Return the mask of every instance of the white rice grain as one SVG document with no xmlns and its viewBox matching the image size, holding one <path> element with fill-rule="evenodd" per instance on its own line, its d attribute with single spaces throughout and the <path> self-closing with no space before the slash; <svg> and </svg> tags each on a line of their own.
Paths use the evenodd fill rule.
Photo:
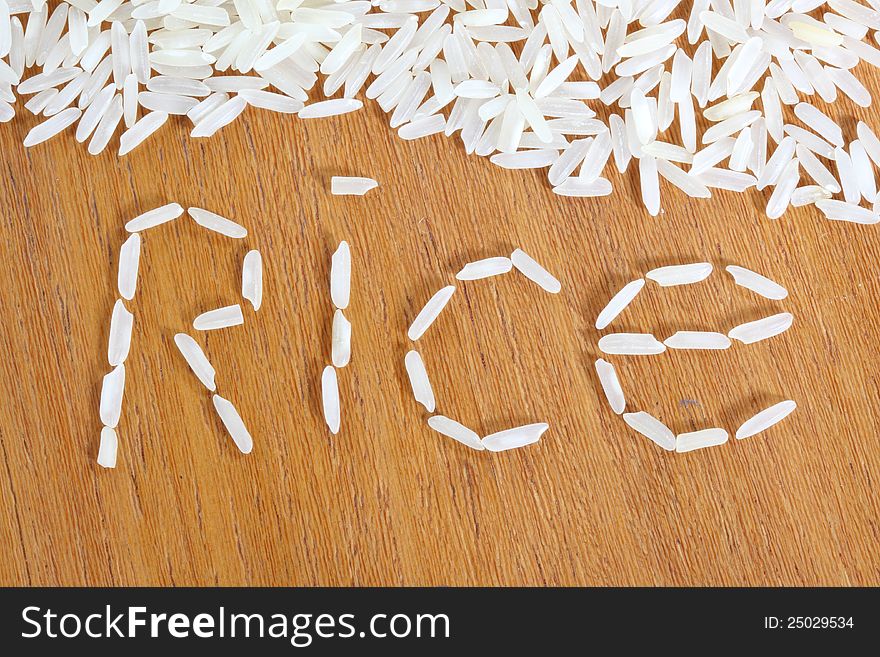
<svg viewBox="0 0 880 657">
<path fill-rule="evenodd" d="M 743 43 L 749 40 L 749 35 L 744 27 L 731 18 L 728 18 L 714 11 L 703 11 L 699 16 L 700 20 L 707 30 L 711 30 L 731 41 Z"/>
<path fill-rule="evenodd" d="M 342 310 L 337 309 L 334 314 L 332 325 L 331 342 L 331 358 L 333 365 L 337 368 L 343 368 L 348 365 L 351 355 L 351 324 L 344 314 Z"/>
<path fill-rule="evenodd" d="M 150 76 L 150 70 L 148 37 L 145 22 L 138 20 L 135 24 L 130 37 L 129 48 L 129 58 L 132 71 L 140 84 L 146 84 Z"/>
<path fill-rule="evenodd" d="M 187 116 L 193 123 L 197 125 L 227 102 L 229 99 L 228 95 L 224 93 L 212 93 L 187 112 Z"/>
<path fill-rule="evenodd" d="M 600 382 L 601 386 L 608 402 L 614 413 L 620 415 L 625 410 L 626 404 L 624 393 L 615 369 L 613 365 L 603 359 L 596 359 L 595 366 Z"/>
<path fill-rule="evenodd" d="M 761 172 L 757 182 L 757 189 L 760 191 L 769 186 L 775 184 L 794 155 L 797 143 L 795 139 L 790 136 L 786 136 L 779 144 Z"/>
<path fill-rule="evenodd" d="M 823 187 L 816 185 L 809 185 L 798 187 L 791 196 L 791 203 L 792 207 L 802 207 L 815 204 L 818 201 L 832 198 L 833 194 Z"/>
<path fill-rule="evenodd" d="M 118 440 L 117 435 L 114 429 L 106 426 L 101 430 L 97 461 L 98 465 L 105 468 L 115 468 L 117 461 Z"/>
<path fill-rule="evenodd" d="M 797 405 L 793 400 L 787 400 L 774 405 L 758 413 L 741 425 L 735 435 L 736 439 L 743 439 L 751 437 L 768 429 L 783 420 L 796 409 Z"/>
<path fill-rule="evenodd" d="M 308 35 L 302 32 L 293 35 L 278 44 L 273 48 L 267 51 L 258 58 L 253 67 L 255 71 L 263 72 L 274 67 L 295 54 L 303 45 L 307 41 Z"/>
<path fill-rule="evenodd" d="M 541 436 L 550 426 L 545 423 L 535 423 L 514 428 L 498 432 L 485 436 L 482 440 L 483 446 L 488 450 L 494 452 L 499 452 L 514 449 L 533 444 L 539 441 Z"/>
<path fill-rule="evenodd" d="M 242 271 L 242 296 L 252 304 L 254 311 L 257 311 L 261 307 L 263 294 L 263 266 L 262 257 L 259 251 L 255 250 L 251 250 L 244 256 Z"/>
<path fill-rule="evenodd" d="M 708 121 L 718 122 L 726 120 L 750 110 L 754 102 L 760 95 L 756 92 L 747 92 L 730 98 L 704 110 L 703 115 Z"/>
<path fill-rule="evenodd" d="M 785 288 L 768 278 L 748 269 L 739 266 L 731 265 L 726 267 L 726 271 L 733 277 L 736 284 L 752 291 L 765 298 L 773 300 L 780 300 L 784 299 L 788 296 L 788 292 Z"/>
<path fill-rule="evenodd" d="M 598 343 L 599 349 L 604 353 L 612 355 L 653 355 L 665 352 L 666 347 L 651 334 L 617 333 L 603 336 Z"/>
<path fill-rule="evenodd" d="M 815 154 L 803 145 L 798 145 L 796 149 L 796 155 L 800 164 L 813 181 L 833 194 L 841 192 L 841 187 L 834 176 L 816 156 Z"/>
<path fill-rule="evenodd" d="M 751 187 L 756 185 L 756 178 L 750 174 L 718 168 L 710 168 L 698 176 L 698 180 L 710 188 L 715 188 L 738 192 L 742 192 Z"/>
<path fill-rule="evenodd" d="M 414 319 L 408 331 L 408 336 L 410 340 L 417 342 L 436 319 L 449 301 L 455 291 L 456 287 L 451 285 L 443 288 L 433 295 Z"/>
<path fill-rule="evenodd" d="M 240 305 L 236 304 L 205 312 L 196 317 L 193 322 L 194 329 L 202 331 L 216 330 L 243 324 L 244 320 Z"/>
<path fill-rule="evenodd" d="M 136 289 L 138 276 L 141 246 L 141 238 L 138 233 L 134 233 L 124 242 L 120 250 L 118 269 L 117 285 L 120 296 L 127 300 L 131 300 L 134 296 Z"/>
<path fill-rule="evenodd" d="M 551 149 L 533 149 L 531 150 L 523 150 L 512 153 L 497 153 L 491 156 L 490 161 L 499 167 L 512 170 L 533 169 L 545 168 L 550 166 L 555 162 L 559 155 L 558 151 Z M 552 135 L 548 132 L 548 140 L 552 139 Z"/>
<path fill-rule="evenodd" d="M 13 85 L 17 85 L 17 91 L 22 94 L 30 94 L 38 92 L 54 87 L 56 87 L 73 79 L 79 75 L 82 71 L 76 67 L 61 67 L 51 71 L 45 71 L 19 83 L 16 82 L 15 77 L 6 81 Z"/>
<path fill-rule="evenodd" d="M 873 203 L 877 195 L 877 184 L 873 165 L 861 141 L 857 139 L 850 144 L 849 154 L 861 196 L 869 203 Z"/>
<path fill-rule="evenodd" d="M 139 215 L 125 224 L 125 229 L 131 233 L 136 233 L 163 224 L 179 217 L 183 214 L 183 207 L 177 203 L 173 202 L 148 211 Z"/>
<path fill-rule="evenodd" d="M 711 198 L 711 193 L 707 186 L 702 183 L 692 174 L 684 171 L 678 167 L 663 159 L 657 159 L 657 165 L 658 171 L 661 176 L 686 193 L 689 197 L 696 198 Z"/>
<path fill-rule="evenodd" d="M 287 114 L 293 114 L 299 112 L 304 106 L 302 101 L 285 95 L 257 89 L 242 89 L 238 95 L 246 100 L 249 105 L 259 108 L 275 112 Z"/>
<path fill-rule="evenodd" d="M 612 191 L 612 187 L 609 180 L 601 177 L 591 181 L 586 181 L 578 177 L 570 177 L 552 189 L 555 194 L 562 196 L 579 197 L 583 198 L 602 197 L 610 195 Z"/>
<path fill-rule="evenodd" d="M 113 79 L 118 89 L 122 89 L 125 77 L 131 72 L 130 65 L 130 53 L 129 36 L 122 22 L 118 21 L 111 21 L 111 59 L 113 63 Z"/>
<path fill-rule="evenodd" d="M 247 100 L 239 95 L 223 102 L 209 113 L 205 114 L 196 124 L 190 135 L 194 138 L 201 138 L 210 137 L 233 121 L 243 112 L 247 105 Z M 192 119 L 192 113 L 201 107 L 197 106 L 187 115 Z M 216 97 L 212 94 L 205 102 Z"/>
<path fill-rule="evenodd" d="M 93 100 L 83 114 L 77 126 L 75 137 L 77 141 L 81 143 L 88 139 L 96 128 L 113 101 L 116 91 L 114 85 L 107 85 Z"/>
<path fill-rule="evenodd" d="M 789 206 L 791 199 L 800 178 L 799 167 L 799 163 L 797 159 L 792 159 L 786 166 L 775 187 L 768 202 L 766 209 L 766 216 L 771 219 L 776 219 L 782 216 Z"/>
<path fill-rule="evenodd" d="M 212 392 L 216 390 L 215 379 L 215 370 L 198 344 L 191 336 L 183 333 L 179 333 L 174 336 L 175 344 L 190 368 L 199 380 L 206 388 Z"/>
<path fill-rule="evenodd" d="M 709 144 L 734 134 L 749 126 L 761 117 L 761 112 L 757 110 L 742 113 L 715 124 L 706 130 L 703 134 L 701 141 L 704 144 Z"/>
<path fill-rule="evenodd" d="M 169 115 L 164 112 L 153 111 L 147 114 L 135 123 L 121 135 L 118 155 L 121 157 L 127 154 L 139 145 L 160 128 L 167 120 Z"/>
<path fill-rule="evenodd" d="M 804 146 L 819 156 L 830 159 L 834 157 L 835 148 L 821 137 L 799 126 L 788 124 L 784 124 L 783 129 L 785 134 L 793 138 L 800 145 Z"/>
<path fill-rule="evenodd" d="M 123 112 L 123 105 L 121 96 L 116 95 L 112 100 L 110 105 L 100 120 L 88 145 L 88 152 L 92 155 L 97 155 L 104 150 L 112 137 L 122 118 Z"/>
<path fill-rule="evenodd" d="M 335 435 L 339 432 L 341 421 L 341 412 L 336 369 L 329 365 L 324 368 L 321 379 L 322 391 L 322 404 L 325 421 L 331 433 Z"/>
<path fill-rule="evenodd" d="M 108 360 L 111 367 L 115 367 L 123 363 L 129 354 L 133 322 L 133 315 L 126 309 L 122 300 L 117 300 L 112 311 L 108 343 Z"/>
<path fill-rule="evenodd" d="M 880 223 L 880 216 L 877 212 L 859 206 L 855 204 L 837 200 L 830 199 L 817 201 L 816 206 L 824 213 L 827 218 L 832 220 L 849 222 L 866 225 L 870 225 Z"/>
<path fill-rule="evenodd" d="M 134 74 L 129 74 L 125 79 L 123 86 L 123 122 L 127 129 L 133 126 L 137 119 L 138 105 L 138 83 Z"/>
<path fill-rule="evenodd" d="M 235 239 L 243 238 L 247 236 L 247 229 L 240 225 L 220 215 L 204 209 L 196 207 L 191 207 L 186 210 L 190 217 L 199 225 L 207 229 Z"/>
<path fill-rule="evenodd" d="M 103 377 L 102 387 L 100 401 L 100 418 L 102 423 L 107 427 L 114 428 L 118 425 L 121 413 L 121 406 L 123 397 L 125 382 L 125 368 L 124 364 L 120 364 Z"/>
<path fill-rule="evenodd" d="M 305 106 L 298 112 L 298 116 L 303 119 L 316 118 L 322 118 L 340 115 L 356 111 L 362 108 L 363 104 L 360 100 L 349 98 L 342 98 L 317 102 Z"/>
<path fill-rule="evenodd" d="M 554 294 L 560 292 L 562 284 L 543 267 L 521 249 L 516 248 L 510 257 L 513 266 L 525 276 L 546 291 Z"/>
<path fill-rule="evenodd" d="M 401 139 L 408 140 L 412 140 L 439 133 L 444 131 L 445 125 L 445 118 L 438 114 L 414 120 L 402 126 L 398 131 L 398 135 Z"/>
<path fill-rule="evenodd" d="M 826 66 L 825 69 L 829 77 L 838 89 L 839 89 L 857 105 L 863 108 L 871 107 L 872 101 L 871 93 L 849 70 L 829 67 Z"/>
<path fill-rule="evenodd" d="M 660 195 L 658 171 L 655 157 L 643 156 L 639 161 L 639 173 L 641 194 L 643 203 L 651 216 L 657 216 L 660 211 Z"/>
<path fill-rule="evenodd" d="M 674 451 L 676 447 L 676 438 L 672 431 L 664 424 L 648 413 L 643 411 L 633 413 L 624 413 L 623 418 L 627 425 L 639 433 L 646 437 L 666 451 Z"/>
<path fill-rule="evenodd" d="M 775 80 L 771 77 L 766 79 L 764 88 L 761 94 L 765 120 L 768 131 L 775 141 L 779 142 L 783 137 L 783 126 L 784 124 L 782 106 L 776 87 Z"/>
<path fill-rule="evenodd" d="M 683 350 L 722 350 L 731 347 L 731 342 L 729 338 L 723 334 L 715 332 L 679 331 L 672 335 L 663 342 L 668 348 Z"/>
<path fill-rule="evenodd" d="M 725 430 L 718 428 L 711 428 L 698 431 L 679 434 L 676 438 L 676 453 L 684 453 L 713 446 L 717 446 L 727 442 L 729 438 L 728 434 Z"/>
<path fill-rule="evenodd" d="M 610 129 L 612 141 L 612 149 L 615 165 L 620 173 L 625 173 L 632 158 L 632 154 L 628 147 L 625 134 L 626 128 L 625 121 L 615 114 L 612 114 L 609 118 Z"/>
<path fill-rule="evenodd" d="M 223 424 L 239 451 L 244 454 L 250 454 L 253 448 L 253 440 L 244 423 L 240 415 L 232 403 L 226 399 L 216 394 L 211 397 L 215 408 Z"/>
<path fill-rule="evenodd" d="M 185 115 L 191 110 L 198 105 L 198 100 L 189 96 L 165 94 L 146 91 L 137 94 L 137 104 L 147 110 L 152 111 L 164 112 L 170 115 Z"/>
<path fill-rule="evenodd" d="M 666 266 L 654 269 L 645 274 L 645 277 L 657 283 L 662 287 L 666 287 L 684 285 L 696 283 L 705 280 L 713 272 L 713 266 L 710 262 Z"/>
<path fill-rule="evenodd" d="M 795 115 L 808 127 L 834 145 L 839 147 L 843 146 L 844 142 L 841 128 L 831 119 L 825 114 L 809 103 L 801 102 L 796 105 L 794 109 Z"/>
<path fill-rule="evenodd" d="M 859 121 L 857 125 L 857 134 L 859 139 L 869 156 L 876 166 L 880 166 L 880 140 L 874 132 L 864 122 Z"/>
<path fill-rule="evenodd" d="M 351 258 L 349 245 L 346 241 L 342 241 L 334 253 L 331 258 L 330 291 L 331 299 L 336 308 L 344 310 L 349 306 L 350 298 Z"/>
<path fill-rule="evenodd" d="M 512 269 L 513 265 L 510 259 L 505 257 L 492 257 L 481 260 L 467 263 L 456 275 L 456 279 L 461 280 L 469 281 L 482 279 L 506 273 Z"/>
<path fill-rule="evenodd" d="M 779 313 L 779 314 L 737 326 L 729 331 L 728 337 L 735 339 L 746 344 L 750 344 L 776 336 L 786 331 L 793 324 L 793 315 L 789 313 Z"/>
<path fill-rule="evenodd" d="M 416 401 L 424 406 L 429 413 L 433 413 L 435 409 L 435 398 L 431 384 L 421 356 L 416 350 L 410 350 L 405 357 L 405 366 L 413 393 Z"/>
<path fill-rule="evenodd" d="M 645 279 L 637 279 L 624 286 L 608 303 L 599 314 L 595 323 L 595 327 L 600 330 L 604 329 L 632 302 L 645 285 Z"/>
<path fill-rule="evenodd" d="M 55 136 L 77 121 L 82 116 L 82 111 L 77 108 L 67 108 L 43 122 L 33 127 L 26 136 L 23 143 L 25 147 L 31 147 L 46 141 Z"/>
<path fill-rule="evenodd" d="M 482 451 L 486 449 L 479 437 L 476 433 L 458 422 L 442 415 L 436 415 L 429 418 L 427 422 L 429 427 L 441 434 L 451 438 L 475 450 Z"/>
<path fill-rule="evenodd" d="M 352 195 L 363 196 L 369 191 L 379 186 L 378 182 L 370 178 L 360 177 L 351 177 L 333 176 L 331 179 L 331 194 L 336 195 Z"/>
</svg>

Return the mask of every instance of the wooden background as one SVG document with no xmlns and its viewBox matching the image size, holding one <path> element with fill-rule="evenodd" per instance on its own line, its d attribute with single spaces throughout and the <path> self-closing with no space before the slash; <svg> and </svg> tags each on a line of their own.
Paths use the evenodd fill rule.
<svg viewBox="0 0 880 657">
<path fill-rule="evenodd" d="M 596 201 L 556 198 L 540 173 L 501 170 L 439 135 L 411 144 L 390 133 L 385 116 L 372 103 L 358 114 L 311 122 L 252 110 L 212 140 L 191 140 L 185 122 L 172 121 L 146 145 L 120 161 L 113 152 L 93 159 L 67 135 L 27 151 L 20 142 L 36 120 L 23 112 L 0 130 L 2 152 L 0 271 L 0 456 L 0 583 L 23 585 L 863 585 L 880 583 L 880 441 L 878 360 L 879 228 L 830 223 L 813 210 L 793 211 L 774 223 L 762 214 L 767 195 L 717 192 L 711 201 L 691 201 L 664 182 L 662 216 L 650 219 L 637 201 L 635 169 L 614 181 L 616 194 Z M 645 359 L 616 359 L 631 410 L 650 410 L 679 432 L 721 425 L 731 432 L 756 411 L 788 397 L 799 402 L 797 413 L 765 435 L 686 455 L 667 454 L 630 430 L 605 405 L 592 367 L 597 353 L 594 316 L 622 285 L 653 267 L 699 260 L 714 262 L 718 271 L 703 284 L 669 290 L 650 285 L 611 329 L 655 332 L 662 339 L 679 329 L 720 330 L 785 309 L 796 314 L 793 329 L 774 340 L 717 353 L 671 353 Z M 563 293 L 549 296 L 519 275 L 462 284 L 443 316 L 420 343 L 442 411 L 484 434 L 526 422 L 547 421 L 551 426 L 539 445 L 502 454 L 476 453 L 430 431 L 409 390 L 403 365 L 407 326 L 425 301 L 468 260 L 509 253 L 520 245 L 562 279 Z M 107 472 L 95 464 L 99 433 L 98 404 L 124 222 L 136 214 L 171 201 L 210 208 L 249 227 L 248 239 L 235 242 L 203 231 L 186 217 L 145 234 L 123 413 L 117 470 Z M 260 248 L 266 262 L 265 303 L 243 326 L 196 336 L 217 368 L 220 393 L 236 404 L 256 440 L 252 455 L 240 455 L 171 340 L 201 311 L 240 301 L 240 262 L 249 248 Z M 328 291 L 329 255 L 342 238 L 353 250 L 353 360 L 340 374 L 343 431 L 331 439 L 320 414 L 320 371 L 329 359 L 331 308 Z M 753 268 L 784 284 L 792 292 L 785 302 L 768 302 L 734 285 L 720 269 L 731 262 Z M 331 197 L 328 182 L 333 174 L 374 176 L 382 186 L 364 198 Z M 873 117 L 843 101 L 834 108 L 854 140 L 854 117 Z"/>
</svg>

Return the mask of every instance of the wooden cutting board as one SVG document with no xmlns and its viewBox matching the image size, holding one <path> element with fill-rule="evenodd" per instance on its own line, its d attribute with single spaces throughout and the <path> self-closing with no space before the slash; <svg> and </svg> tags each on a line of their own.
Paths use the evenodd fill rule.
<svg viewBox="0 0 880 657">
<path fill-rule="evenodd" d="M 501 170 L 441 136 L 405 143 L 387 128 L 387 118 L 372 104 L 356 115 L 309 121 L 251 110 L 212 140 L 190 140 L 186 122 L 173 120 L 144 146 L 122 160 L 111 152 L 92 158 L 69 134 L 27 151 L 20 144 L 36 120 L 25 112 L 0 130 L 4 169 L 2 180 L 0 427 L 0 584 L 37 585 L 873 585 L 880 583 L 878 328 L 880 236 L 879 228 L 832 223 L 812 209 L 795 210 L 772 222 L 762 213 L 769 194 L 715 192 L 711 201 L 693 201 L 664 182 L 662 215 L 652 219 L 640 207 L 635 167 L 612 179 L 615 195 L 593 200 L 556 198 L 541 172 Z M 592 366 L 598 356 L 595 317 L 613 293 L 654 266 L 709 261 L 717 268 L 707 282 L 665 290 L 652 283 L 609 330 L 652 332 L 662 339 L 681 329 L 721 331 L 777 311 L 795 313 L 794 328 L 773 340 L 723 351 L 614 359 L 632 410 L 648 410 L 680 433 L 718 425 L 732 432 L 756 411 L 786 398 L 798 401 L 798 411 L 765 435 L 689 454 L 666 453 L 628 428 L 605 404 Z M 442 412 L 483 433 L 544 420 L 551 426 L 538 445 L 502 454 L 476 453 L 428 429 L 424 410 L 413 401 L 403 365 L 407 327 L 424 302 L 469 260 L 509 253 L 523 247 L 563 281 L 563 293 L 550 296 L 517 274 L 461 284 L 444 314 L 419 342 Z M 145 233 L 132 343 L 115 471 L 97 467 L 98 407 L 124 222 L 142 212 L 170 201 L 212 209 L 247 226 L 249 237 L 238 242 L 205 232 L 187 217 Z M 218 391 L 237 406 L 255 439 L 254 452 L 243 457 L 226 434 L 207 395 L 177 352 L 172 339 L 205 310 L 240 302 L 240 261 L 254 247 L 265 259 L 265 301 L 257 314 L 244 305 L 245 325 L 196 336 L 217 369 Z M 353 362 L 340 373 L 342 431 L 331 438 L 321 418 L 319 373 L 329 360 L 331 309 L 328 281 L 330 254 L 344 238 L 353 252 Z M 769 302 L 733 285 L 723 266 L 736 263 L 766 274 L 791 290 L 785 302 Z M 332 197 L 328 191 L 331 175 L 365 175 L 382 184 L 364 198 Z M 856 118 L 877 119 L 844 101 L 834 107 L 852 140 Z"/>
</svg>

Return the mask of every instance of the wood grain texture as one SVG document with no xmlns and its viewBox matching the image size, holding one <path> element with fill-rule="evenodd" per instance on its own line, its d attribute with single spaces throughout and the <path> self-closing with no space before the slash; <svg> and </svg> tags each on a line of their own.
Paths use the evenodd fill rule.
<svg viewBox="0 0 880 657">
<path fill-rule="evenodd" d="M 213 140 L 191 140 L 184 123 L 172 121 L 145 146 L 120 161 L 112 152 L 93 158 L 68 135 L 27 151 L 20 144 L 35 119 L 23 113 L 0 131 L 3 159 L 0 259 L 0 387 L 0 584 L 38 585 L 880 585 L 880 433 L 877 362 L 880 237 L 877 228 L 831 223 L 812 210 L 793 210 L 774 223 L 762 215 L 768 194 L 715 193 L 713 200 L 696 202 L 663 183 L 664 214 L 652 220 L 640 208 L 635 168 L 615 182 L 615 195 L 597 201 L 556 198 L 540 173 L 501 170 L 439 135 L 411 144 L 390 133 L 385 117 L 372 102 L 362 113 L 312 122 L 250 110 Z M 798 401 L 799 411 L 765 435 L 686 455 L 667 454 L 631 431 L 604 403 L 592 365 L 598 354 L 594 317 L 614 292 L 655 265 L 711 260 L 717 273 L 700 285 L 664 291 L 651 283 L 612 329 L 655 332 L 662 339 L 679 329 L 719 330 L 784 309 L 795 313 L 795 327 L 775 340 L 716 353 L 675 353 L 644 359 L 615 359 L 631 409 L 649 410 L 679 432 L 719 425 L 731 431 L 755 412 L 786 397 Z M 525 422 L 548 421 L 552 427 L 537 446 L 502 454 L 475 453 L 432 432 L 410 394 L 403 364 L 407 326 L 426 300 L 468 260 L 508 253 L 520 245 L 562 279 L 563 293 L 551 296 L 518 275 L 461 284 L 447 310 L 419 343 L 442 411 L 485 434 Z M 249 238 L 237 242 L 207 233 L 187 218 L 146 232 L 135 315 L 116 471 L 97 468 L 98 404 L 123 226 L 132 216 L 169 201 L 209 208 L 248 226 Z M 208 396 L 177 353 L 172 338 L 204 310 L 240 301 L 240 261 L 249 248 L 260 248 L 266 264 L 265 303 L 243 326 L 196 336 L 217 368 L 218 392 L 236 404 L 256 440 L 253 454 L 242 457 L 224 431 Z M 353 359 L 339 377 L 344 414 L 341 434 L 332 439 L 321 420 L 319 378 L 330 351 L 329 257 L 342 238 L 353 250 Z M 720 269 L 733 262 L 755 269 L 786 285 L 792 294 L 783 303 L 767 302 L 734 285 Z M 375 176 L 382 186 L 364 198 L 331 197 L 328 180 L 333 174 Z M 873 117 L 841 102 L 850 139 L 856 117 Z"/>
</svg>

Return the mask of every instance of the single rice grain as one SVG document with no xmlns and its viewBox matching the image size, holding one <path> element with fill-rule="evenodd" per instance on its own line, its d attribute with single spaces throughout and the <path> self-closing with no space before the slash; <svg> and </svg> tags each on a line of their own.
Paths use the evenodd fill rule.
<svg viewBox="0 0 880 657">
<path fill-rule="evenodd" d="M 443 288 L 433 295 L 414 319 L 408 331 L 409 340 L 416 341 L 421 338 L 425 332 L 437 318 L 452 296 L 455 291 L 456 287 L 451 285 Z"/>
<path fill-rule="evenodd" d="M 599 359 L 595 361 L 595 366 L 600 382 L 601 386 L 608 402 L 615 414 L 620 415 L 625 409 L 626 403 L 624 393 L 615 369 L 613 365 L 603 359 Z"/>
<path fill-rule="evenodd" d="M 627 284 L 613 297 L 599 314 L 595 323 L 595 327 L 600 330 L 606 328 L 614 319 L 620 315 L 623 311 L 635 298 L 645 285 L 645 279 L 638 279 Z"/>
<path fill-rule="evenodd" d="M 116 432 L 113 428 L 104 426 L 101 431 L 97 460 L 98 465 L 105 468 L 116 468 L 117 458 L 118 441 Z"/>
<path fill-rule="evenodd" d="M 725 334 L 714 332 L 679 331 L 665 340 L 664 343 L 668 348 L 683 350 L 722 350 L 731 347 L 731 341 Z"/>
<path fill-rule="evenodd" d="M 735 265 L 731 265 L 725 268 L 733 277 L 736 284 L 752 291 L 765 298 L 773 300 L 780 300 L 784 299 L 788 296 L 788 292 L 785 288 L 768 278 L 748 269 Z"/>
<path fill-rule="evenodd" d="M 240 239 L 247 236 L 247 229 L 244 227 L 216 213 L 197 207 L 190 207 L 187 211 L 190 217 L 199 225 L 207 229 L 231 238 Z"/>
<path fill-rule="evenodd" d="M 170 203 L 165 205 L 151 210 L 139 215 L 125 224 L 125 229 L 131 233 L 135 233 L 163 224 L 179 217 L 183 214 L 183 207 L 177 203 Z"/>
<path fill-rule="evenodd" d="M 632 413 L 624 413 L 623 418 L 627 425 L 639 433 L 646 437 L 666 451 L 674 451 L 676 447 L 676 438 L 674 433 L 664 424 L 648 413 L 643 411 Z"/>
<path fill-rule="evenodd" d="M 346 241 L 342 241 L 332 256 L 331 261 L 330 290 L 332 303 L 339 309 L 346 309 L 350 300 L 350 288 L 351 262 L 350 247 Z"/>
<path fill-rule="evenodd" d="M 729 331 L 728 335 L 731 339 L 735 339 L 746 344 L 750 344 L 776 336 L 786 331 L 793 324 L 793 315 L 789 313 L 780 313 L 775 315 L 752 322 L 746 323 L 738 326 Z"/>
<path fill-rule="evenodd" d="M 107 374 L 103 378 L 100 400 L 100 410 L 99 412 L 101 421 L 106 427 L 115 428 L 118 424 L 121 413 L 121 406 L 123 397 L 125 382 L 125 368 L 124 364 L 120 364 Z"/>
<path fill-rule="evenodd" d="M 242 296 L 252 304 L 254 310 L 257 311 L 261 307 L 263 295 L 263 266 L 262 257 L 259 251 L 255 250 L 251 250 L 244 257 L 242 269 Z"/>
<path fill-rule="evenodd" d="M 244 323 L 243 315 L 239 304 L 232 305 L 208 311 L 197 316 L 193 322 L 193 327 L 197 330 L 204 331 L 215 330 L 240 325 Z"/>
<path fill-rule="evenodd" d="M 341 420 L 341 412 L 336 369 L 329 365 L 324 368 L 321 379 L 323 412 L 326 423 L 331 433 L 335 435 L 339 432 Z"/>
<path fill-rule="evenodd" d="M 240 415 L 232 403 L 219 395 L 215 394 L 211 397 L 215 408 L 224 426 L 238 449 L 244 454 L 250 454 L 253 448 L 253 442 L 252 437 L 248 431 Z"/>
<path fill-rule="evenodd" d="M 111 366 L 115 367 L 125 361 L 129 353 L 133 323 L 133 315 L 126 308 L 122 300 L 117 300 L 112 311 L 108 345 L 108 361 Z"/>
<path fill-rule="evenodd" d="M 656 268 L 648 272 L 645 277 L 655 282 L 662 287 L 667 287 L 691 284 L 705 280 L 713 272 L 713 264 L 704 262 L 691 264 L 667 266 Z"/>
<path fill-rule="evenodd" d="M 215 379 L 215 370 L 198 344 L 191 336 L 183 333 L 179 333 L 174 336 L 175 344 L 190 368 L 199 380 L 206 388 L 212 392 L 216 390 Z"/>
<path fill-rule="evenodd" d="M 533 444 L 539 441 L 541 436 L 550 426 L 545 423 L 535 423 L 501 431 L 485 436 L 482 440 L 483 446 L 488 450 L 494 452 L 499 452 L 514 449 Z"/>
<path fill-rule="evenodd" d="M 351 355 L 351 323 L 345 316 L 342 310 L 337 309 L 334 314 L 332 325 L 331 338 L 331 358 L 333 365 L 337 368 L 343 368 L 348 365 Z"/>
<path fill-rule="evenodd" d="M 477 451 L 484 451 L 486 448 L 483 444 L 479 436 L 475 432 L 456 421 L 441 415 L 436 415 L 428 418 L 428 423 L 429 427 L 441 434 L 451 438 Z"/>
<path fill-rule="evenodd" d="M 405 357 L 405 366 L 413 393 L 416 401 L 424 406 L 428 412 L 432 413 L 435 409 L 435 399 L 433 391 L 424 363 L 420 354 L 414 350 L 410 350 Z"/>
<path fill-rule="evenodd" d="M 369 191 L 379 186 L 378 182 L 370 178 L 362 177 L 351 177 L 333 176 L 331 179 L 331 195 L 350 195 L 363 196 Z"/>
<path fill-rule="evenodd" d="M 543 267 L 521 249 L 517 248 L 510 257 L 513 266 L 525 276 L 546 291 L 554 294 L 560 292 L 562 284 Z"/>
<path fill-rule="evenodd" d="M 469 281 L 487 278 L 509 272 L 512 268 L 512 263 L 510 259 L 505 257 L 492 257 L 481 260 L 467 263 L 456 275 L 457 280 L 465 280 Z"/>
<path fill-rule="evenodd" d="M 736 433 L 736 439 L 743 439 L 751 437 L 768 429 L 784 419 L 795 410 L 797 406 L 796 402 L 791 400 L 787 400 L 776 404 L 758 413 L 741 425 Z"/>
<path fill-rule="evenodd" d="M 698 431 L 679 434 L 676 438 L 676 453 L 684 453 L 713 446 L 717 446 L 727 442 L 729 437 L 725 430 L 718 428 L 711 428 Z"/>
<path fill-rule="evenodd" d="M 598 346 L 603 353 L 614 355 L 653 355 L 665 352 L 666 347 L 651 334 L 616 333 L 603 336 L 599 341 Z"/>
<path fill-rule="evenodd" d="M 127 300 L 131 300 L 135 294 L 138 276 L 141 247 L 141 238 L 138 233 L 134 233 L 124 242 L 120 250 L 118 269 L 117 285 L 120 296 Z"/>
</svg>

